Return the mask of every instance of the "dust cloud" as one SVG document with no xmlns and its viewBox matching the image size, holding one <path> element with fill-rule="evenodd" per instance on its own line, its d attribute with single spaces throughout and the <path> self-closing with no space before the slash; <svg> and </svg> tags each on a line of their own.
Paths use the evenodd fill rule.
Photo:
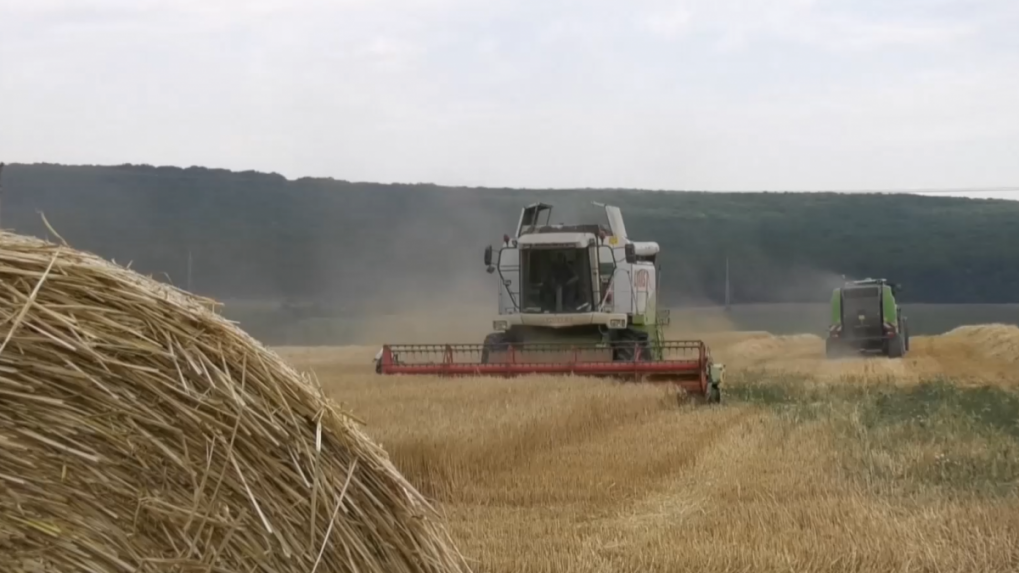
<svg viewBox="0 0 1019 573">
<path fill-rule="evenodd" d="M 395 244 L 406 245 L 412 250 L 415 263 L 409 270 L 396 265 L 389 265 L 387 275 L 392 277 L 384 288 L 365 297 L 360 309 L 370 318 L 361 323 L 356 338 L 358 344 L 407 343 L 480 343 L 492 328 L 492 322 L 498 313 L 499 279 L 496 273 L 488 274 L 483 263 L 484 248 L 490 244 L 497 249 L 503 233 L 511 233 L 520 212 L 508 210 L 496 221 L 475 195 L 466 193 L 444 199 L 440 209 L 457 215 L 449 218 L 450 226 L 439 230 L 420 222 L 411 222 L 393 230 L 392 240 Z M 465 253 L 476 258 L 465 262 L 461 260 Z"/>
<path fill-rule="evenodd" d="M 371 345 L 386 343 L 478 343 L 491 331 L 491 321 L 497 316 L 500 285 L 497 275 L 486 274 L 481 256 L 486 245 L 498 246 L 504 233 L 512 233 L 521 207 L 537 197 L 494 191 L 461 190 L 440 194 L 427 194 L 411 201 L 427 202 L 428 211 L 446 216 L 407 217 L 415 208 L 404 205 L 402 215 L 393 212 L 393 221 L 384 221 L 385 228 L 372 231 L 372 242 L 337 245 L 335 231 L 321 233 L 321 242 L 312 251 L 321 262 L 317 276 L 301 278 L 324 286 L 322 290 L 332 293 L 330 305 L 340 309 L 329 316 L 309 310 L 281 335 L 282 328 L 266 327 L 267 336 L 276 339 Z M 831 288 L 842 283 L 843 277 L 832 270 L 800 267 L 769 259 L 754 246 L 738 246 L 748 261 L 733 258 L 731 267 L 733 313 L 722 312 L 721 302 L 724 298 L 724 263 L 707 277 L 692 245 L 690 253 L 663 252 L 659 303 L 672 311 L 672 322 L 665 330 L 669 337 L 701 336 L 709 333 L 755 330 L 820 333 L 828 326 L 821 310 L 790 325 L 782 324 L 804 310 L 768 304 L 768 312 L 747 311 L 743 300 L 759 300 L 763 292 L 768 299 L 798 304 L 806 300 L 827 301 Z M 603 219 L 600 209 L 569 195 L 555 204 L 553 222 Z M 343 255 L 343 249 L 351 247 L 367 253 L 368 267 L 350 268 L 329 261 Z M 630 233 L 635 240 L 662 240 L 631 225 Z M 741 285 L 756 285 L 754 293 L 741 290 Z M 312 323 L 303 331 L 301 321 Z M 294 317 L 280 315 L 281 322 Z"/>
</svg>

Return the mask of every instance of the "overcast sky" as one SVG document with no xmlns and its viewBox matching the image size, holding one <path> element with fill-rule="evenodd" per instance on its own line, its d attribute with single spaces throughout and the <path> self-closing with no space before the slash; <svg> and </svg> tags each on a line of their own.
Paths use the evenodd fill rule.
<svg viewBox="0 0 1019 573">
<path fill-rule="evenodd" d="M 837 190 L 1019 186 L 1019 1 L 1015 0 L 484 0 L 0 0 L 0 161 L 198 165 L 369 181 L 541 187 L 624 187 L 725 190 Z"/>
</svg>

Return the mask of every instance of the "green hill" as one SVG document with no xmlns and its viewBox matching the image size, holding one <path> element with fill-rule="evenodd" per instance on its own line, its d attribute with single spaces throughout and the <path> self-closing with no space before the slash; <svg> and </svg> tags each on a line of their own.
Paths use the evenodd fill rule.
<svg viewBox="0 0 1019 573">
<path fill-rule="evenodd" d="M 45 237 L 40 211 L 67 241 L 147 273 L 166 276 L 180 286 L 186 282 L 189 250 L 192 255 L 192 290 L 221 298 L 317 302 L 355 310 L 383 301 L 400 307 L 468 283 L 476 301 L 494 297 L 496 286 L 481 264 L 483 247 L 511 231 L 524 204 L 539 200 L 555 204 L 553 219 L 565 221 L 582 212 L 601 221 L 604 213 L 589 203 L 600 200 L 621 206 L 632 238 L 659 241 L 663 251 L 663 298 L 672 305 L 723 300 L 724 257 L 729 257 L 734 301 L 743 303 L 824 301 L 838 277 L 886 276 L 905 284 L 904 301 L 934 303 L 998 303 L 1019 301 L 1019 202 L 893 195 L 769 193 L 649 192 L 622 190 L 528 190 L 451 188 L 432 185 L 386 185 L 319 179 L 288 180 L 279 175 L 200 168 L 133 166 L 76 166 L 12 164 L 3 172 L 2 227 Z"/>
</svg>

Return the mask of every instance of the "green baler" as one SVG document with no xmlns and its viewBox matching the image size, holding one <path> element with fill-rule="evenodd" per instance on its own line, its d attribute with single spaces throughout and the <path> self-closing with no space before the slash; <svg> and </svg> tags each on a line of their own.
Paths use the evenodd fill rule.
<svg viewBox="0 0 1019 573">
<path fill-rule="evenodd" d="M 830 359 L 848 354 L 879 353 L 892 358 L 901 358 L 909 349 L 909 333 L 907 320 L 895 298 L 900 287 L 883 279 L 865 279 L 865 280 L 846 282 L 843 286 L 833 289 L 830 304 L 830 324 L 826 341 L 826 354 Z"/>
</svg>

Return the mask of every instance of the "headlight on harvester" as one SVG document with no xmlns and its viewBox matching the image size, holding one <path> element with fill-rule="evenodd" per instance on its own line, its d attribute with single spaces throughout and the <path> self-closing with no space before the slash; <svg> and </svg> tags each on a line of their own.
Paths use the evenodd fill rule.
<svg viewBox="0 0 1019 573">
<path fill-rule="evenodd" d="M 611 319 L 609 322 L 609 328 L 618 329 L 626 328 L 627 322 L 625 319 Z"/>
<path fill-rule="evenodd" d="M 495 331 L 503 332 L 509 330 L 509 325 L 508 321 L 501 320 L 497 320 L 493 322 L 493 327 Z"/>
</svg>

